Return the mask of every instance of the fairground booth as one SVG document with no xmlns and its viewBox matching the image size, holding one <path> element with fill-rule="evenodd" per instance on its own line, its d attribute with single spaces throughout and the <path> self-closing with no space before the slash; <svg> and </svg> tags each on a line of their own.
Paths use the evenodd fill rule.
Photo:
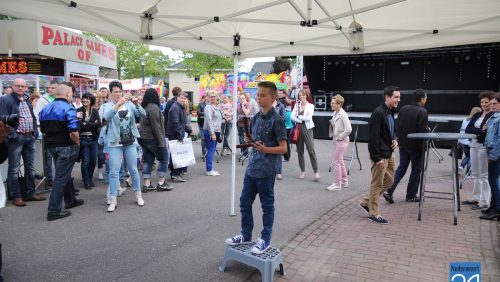
<svg viewBox="0 0 500 282">
<path fill-rule="evenodd" d="M 96 88 L 98 81 L 100 68 L 116 69 L 116 46 L 57 26 L 37 22 L 20 20 L 2 21 L 0 27 L 0 89 L 11 86 L 14 79 L 20 77 L 25 79 L 29 87 L 29 92 L 37 91 L 42 94 L 46 93 L 48 84 L 52 80 L 73 82 L 80 94 Z"/>
</svg>

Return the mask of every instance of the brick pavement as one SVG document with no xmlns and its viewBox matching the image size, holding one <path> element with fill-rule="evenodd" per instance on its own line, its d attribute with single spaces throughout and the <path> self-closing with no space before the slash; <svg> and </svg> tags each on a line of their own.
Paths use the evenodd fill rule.
<svg viewBox="0 0 500 282">
<path fill-rule="evenodd" d="M 480 261 L 482 281 L 500 281 L 500 248 L 499 244 L 500 226 L 496 221 L 484 221 L 478 219 L 479 211 L 473 211 L 466 205 L 459 214 L 457 227 L 453 225 L 452 201 L 426 199 L 421 222 L 417 221 L 418 203 L 405 203 L 404 198 L 407 183 L 401 183 L 396 191 L 395 197 L 396 203 L 391 205 L 381 198 L 381 213 L 391 224 L 379 225 L 369 222 L 366 214 L 358 205 L 361 195 L 355 197 L 335 207 L 302 231 L 282 249 L 285 259 L 285 277 L 275 276 L 276 281 L 449 281 L 449 263 L 455 261 Z M 451 187 L 451 177 L 437 177 L 427 181 L 427 190 L 445 191 Z M 467 181 L 461 193 L 462 199 L 467 198 L 471 190 L 471 181 Z M 260 275 L 257 271 L 249 280 L 260 281 Z M 330 192 L 325 190 L 325 193 L 343 193 L 341 192 Z"/>
</svg>

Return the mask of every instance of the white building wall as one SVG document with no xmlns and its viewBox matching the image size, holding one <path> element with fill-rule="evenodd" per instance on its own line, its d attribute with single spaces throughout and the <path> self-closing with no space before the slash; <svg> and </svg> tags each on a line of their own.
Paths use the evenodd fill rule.
<svg viewBox="0 0 500 282">
<path fill-rule="evenodd" d="M 193 92 L 193 104 L 198 104 L 199 100 L 199 81 L 195 81 L 194 77 L 188 77 L 184 72 L 180 71 L 169 71 L 169 99 L 172 97 L 171 90 L 176 86 L 180 87 L 183 91 L 188 92 Z"/>
</svg>

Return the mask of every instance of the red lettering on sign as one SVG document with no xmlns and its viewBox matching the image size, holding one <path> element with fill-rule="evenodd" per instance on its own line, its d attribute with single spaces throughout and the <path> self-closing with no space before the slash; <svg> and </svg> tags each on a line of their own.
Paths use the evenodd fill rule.
<svg viewBox="0 0 500 282">
<path fill-rule="evenodd" d="M 52 29 L 48 27 L 42 26 L 42 44 L 45 45 L 49 45 L 49 40 L 53 38 L 54 34 Z"/>
<path fill-rule="evenodd" d="M 64 39 L 64 45 L 69 45 L 68 36 L 68 35 L 65 31 L 64 33 L 64 37 L 63 35 Z"/>
<path fill-rule="evenodd" d="M 0 65 L 0 73 L 2 74 L 6 74 L 7 72 L 7 62 L 1 62 Z"/>
<path fill-rule="evenodd" d="M 3 61 L 1 62 L 0 63 L 0 74 L 23 74 L 28 73 L 28 65 L 26 61 Z"/>
<path fill-rule="evenodd" d="M 108 50 L 108 57 L 109 59 L 114 61 L 115 59 L 115 50 L 111 48 L 109 49 Z"/>
<path fill-rule="evenodd" d="M 7 67 L 7 71 L 9 74 L 13 74 L 17 73 L 17 62 L 15 61 L 10 61 L 6 64 L 8 65 Z"/>
<path fill-rule="evenodd" d="M 80 48 L 77 52 L 78 58 L 80 60 L 84 60 L 84 51 L 81 49 Z"/>
<path fill-rule="evenodd" d="M 63 45 L 62 39 L 60 33 L 57 31 L 56 31 L 53 43 L 51 44 L 54 45 Z"/>
<path fill-rule="evenodd" d="M 86 61 L 90 61 L 90 58 L 91 52 L 87 50 L 86 52 L 85 50 L 85 57 Z"/>
</svg>

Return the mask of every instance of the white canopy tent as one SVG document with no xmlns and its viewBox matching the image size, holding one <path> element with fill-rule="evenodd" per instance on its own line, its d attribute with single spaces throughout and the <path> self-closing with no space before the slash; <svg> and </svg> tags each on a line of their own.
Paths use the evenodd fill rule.
<svg viewBox="0 0 500 282">
<path fill-rule="evenodd" d="M 466 44 L 493 42 L 500 41 L 500 0 L 277 0 L 220 0 L 208 1 L 186 0 L 75 0 L 0 0 L 0 12 L 4 14 L 117 37 L 149 44 L 234 57 L 235 75 L 239 58 L 270 56 L 323 55 L 332 55 L 398 51 Z M 236 150 L 233 143 L 230 214 L 234 215 L 234 198 Z M 233 140 L 236 140 L 236 123 L 233 123 Z M 236 103 L 234 103 L 234 114 L 236 117 Z"/>
</svg>

